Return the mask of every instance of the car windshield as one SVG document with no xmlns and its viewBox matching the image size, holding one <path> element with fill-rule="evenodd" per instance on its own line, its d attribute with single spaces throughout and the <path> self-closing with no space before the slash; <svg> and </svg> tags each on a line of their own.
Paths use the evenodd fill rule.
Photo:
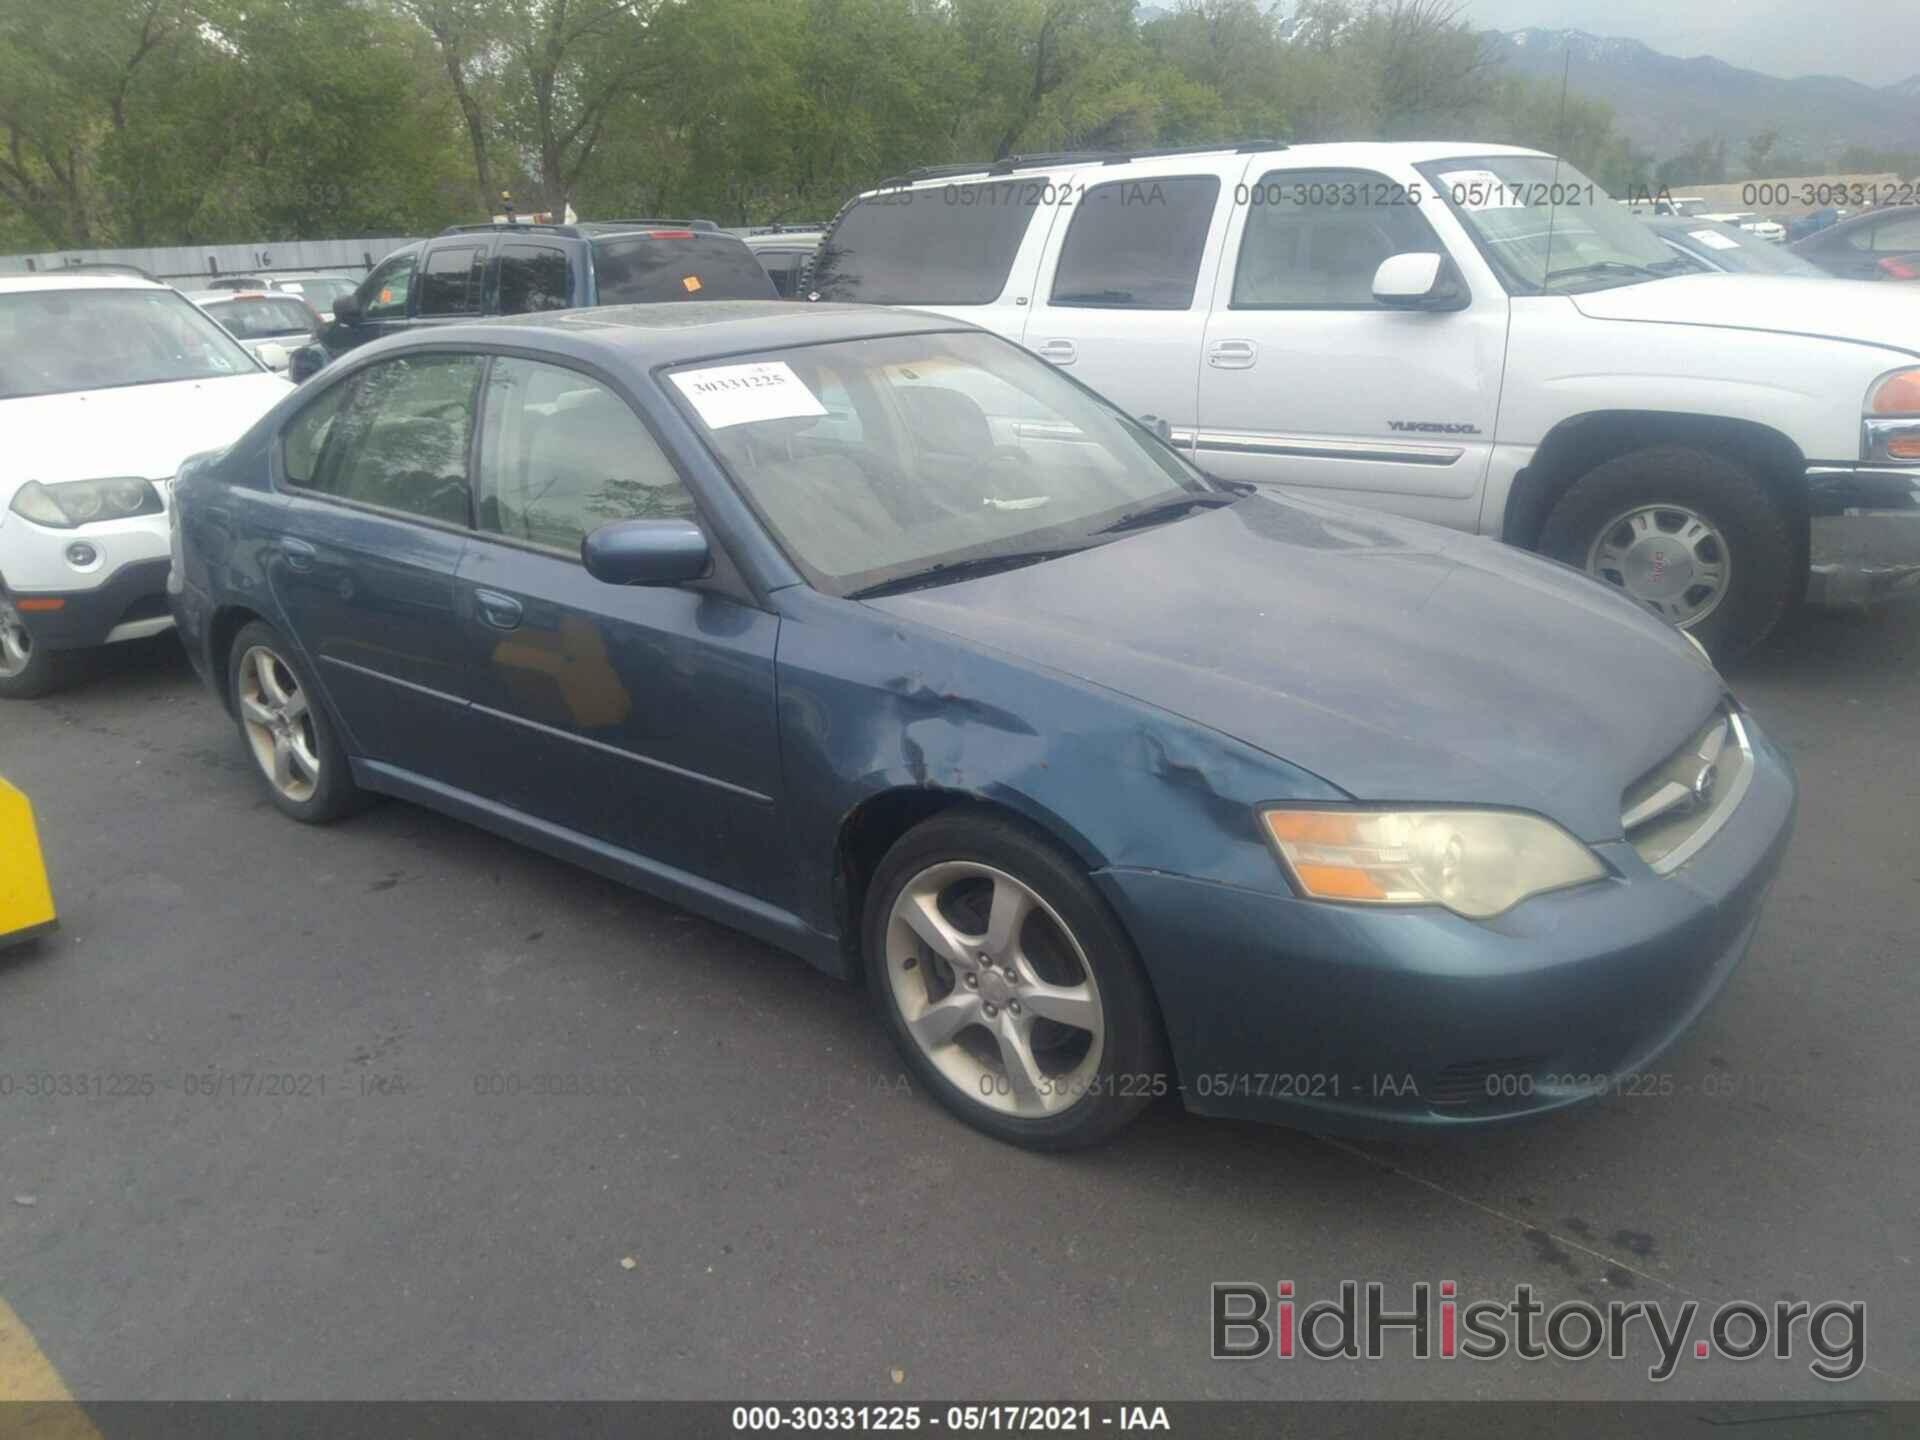
<svg viewBox="0 0 1920 1440">
<path fill-rule="evenodd" d="M 259 365 L 222 329 L 183 296 L 170 289 L 104 288 L 19 291 L 0 295 L 0 399 L 258 373 Z"/>
<path fill-rule="evenodd" d="M 260 296 L 207 302 L 204 308 L 231 333 L 243 341 L 312 334 L 315 319 L 303 301 L 290 297 Z"/>
<path fill-rule="evenodd" d="M 1464 224 L 1512 294 L 1566 293 L 1629 284 L 1684 272 L 1691 268 L 1593 181 L 1568 163 L 1547 156 L 1498 155 L 1429 162 L 1418 166 Z"/>
<path fill-rule="evenodd" d="M 1665 223 L 1659 231 L 1683 249 L 1702 257 L 1718 268 L 1733 272 L 1787 275 L 1822 278 L 1831 278 L 1827 273 L 1779 245 L 1759 238 L 1732 225 L 1697 219 Z"/>
<path fill-rule="evenodd" d="M 343 277 L 313 277 L 280 282 L 279 289 L 298 295 L 318 309 L 329 309 L 333 301 L 343 295 L 352 294 L 356 287 L 356 281 Z"/>
<path fill-rule="evenodd" d="M 838 595 L 952 578 L 1002 564 L 1018 564 L 1118 538 L 1114 527 L 1178 517 L 1190 507 L 1223 502 L 1201 475 L 1143 427 L 1004 340 L 974 332 L 891 336 L 772 351 L 675 369 L 667 387 L 705 432 L 735 482 L 798 568 L 816 588 Z"/>
</svg>

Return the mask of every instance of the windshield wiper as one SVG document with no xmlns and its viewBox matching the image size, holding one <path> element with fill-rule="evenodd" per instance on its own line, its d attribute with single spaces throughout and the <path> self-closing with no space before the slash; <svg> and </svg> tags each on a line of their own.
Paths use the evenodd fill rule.
<svg viewBox="0 0 1920 1440">
<path fill-rule="evenodd" d="M 1236 504 L 1239 496 L 1208 494 L 1183 495 L 1124 514 L 1109 524 L 1090 533 L 1105 534 L 1138 528 L 1179 518 L 1196 508 L 1214 509 Z"/>
<path fill-rule="evenodd" d="M 1661 272 L 1646 266 L 1618 261 L 1606 260 L 1549 271 L 1544 275 L 1541 282 L 1543 286 L 1559 279 L 1588 275 L 1609 274 L 1620 274 L 1652 278 L 1658 278 Z"/>
<path fill-rule="evenodd" d="M 846 598 L 855 599 L 873 598 L 995 573 L 1062 557 L 1089 548 L 1086 544 L 999 553 L 940 563 L 848 592 Z"/>
</svg>

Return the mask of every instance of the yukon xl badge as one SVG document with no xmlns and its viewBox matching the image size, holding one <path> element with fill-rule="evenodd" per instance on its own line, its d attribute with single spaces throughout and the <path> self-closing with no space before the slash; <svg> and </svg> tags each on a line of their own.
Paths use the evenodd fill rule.
<svg viewBox="0 0 1920 1440">
<path fill-rule="evenodd" d="M 1389 428 L 1395 431 L 1446 434 L 1481 434 L 1479 426 L 1467 423 L 1427 422 L 1395 420 L 1389 420 Z"/>
</svg>

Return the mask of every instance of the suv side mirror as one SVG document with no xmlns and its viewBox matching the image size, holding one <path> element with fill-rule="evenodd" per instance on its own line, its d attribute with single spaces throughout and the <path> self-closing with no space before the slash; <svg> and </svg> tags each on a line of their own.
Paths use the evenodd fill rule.
<svg viewBox="0 0 1920 1440">
<path fill-rule="evenodd" d="M 672 586 L 703 577 L 711 569 L 711 552 L 706 536 L 697 524 L 685 519 L 642 519 L 608 522 L 584 537 L 580 551 L 587 573 L 607 584 L 644 586 Z"/>
<path fill-rule="evenodd" d="M 1390 309 L 1439 311 L 1465 308 L 1468 302 L 1467 292 L 1441 254 L 1430 252 L 1408 252 L 1388 257 L 1377 269 L 1372 286 L 1373 297 L 1379 305 Z"/>
<path fill-rule="evenodd" d="M 288 359 L 288 377 L 296 384 L 302 383 L 325 367 L 328 362 L 327 352 L 317 343 L 296 348 Z"/>
<path fill-rule="evenodd" d="M 352 327 L 362 319 L 362 311 L 356 295 L 348 294 L 337 297 L 332 306 L 332 312 L 335 322 Z"/>
</svg>

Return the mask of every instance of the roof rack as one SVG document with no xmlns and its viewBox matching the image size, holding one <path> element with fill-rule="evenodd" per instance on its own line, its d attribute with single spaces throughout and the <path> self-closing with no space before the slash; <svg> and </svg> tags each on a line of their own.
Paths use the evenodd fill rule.
<svg viewBox="0 0 1920 1440">
<path fill-rule="evenodd" d="M 1078 164 L 1118 165 L 1142 159 L 1220 153 L 1251 153 L 1289 148 L 1285 142 L 1270 137 L 1184 146 L 1141 149 L 1065 151 L 1015 155 L 996 160 L 916 167 L 902 175 L 883 180 L 875 188 L 893 188 L 925 180 L 972 174 L 1003 175 L 1019 170 Z"/>
<path fill-rule="evenodd" d="M 628 218 L 618 217 L 602 220 L 582 220 L 568 223 L 513 220 L 448 226 L 440 234 L 453 234 L 497 232 L 537 232 L 575 237 L 602 232 L 612 227 L 688 229 L 706 231 L 717 231 L 721 228 L 711 219 Z"/>
<path fill-rule="evenodd" d="M 706 218 L 643 218 L 613 217 L 611 218 L 577 222 L 582 226 L 601 228 L 613 226 L 628 226 L 638 228 L 669 228 L 717 231 L 721 228 L 716 221 Z"/>
</svg>

